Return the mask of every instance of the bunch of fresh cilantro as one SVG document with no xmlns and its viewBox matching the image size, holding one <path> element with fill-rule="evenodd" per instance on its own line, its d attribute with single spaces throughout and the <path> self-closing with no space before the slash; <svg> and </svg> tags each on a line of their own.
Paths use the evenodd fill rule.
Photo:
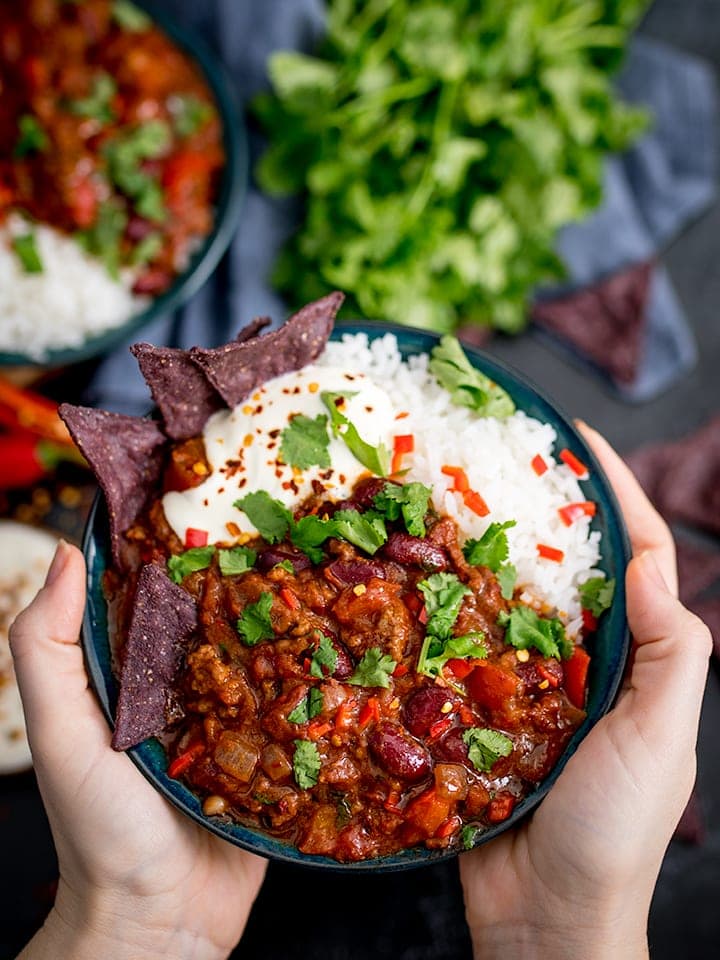
<svg viewBox="0 0 720 960">
<path fill-rule="evenodd" d="M 276 286 L 295 303 L 304 303 L 337 287 L 349 293 L 347 312 L 400 321 L 446 333 L 459 324 L 476 323 L 516 332 L 525 325 L 527 296 L 536 285 L 563 274 L 552 245 L 559 226 L 586 216 L 600 201 L 603 156 L 625 148 L 645 125 L 645 114 L 618 101 L 610 82 L 630 31 L 647 0 L 329 0 L 327 34 L 316 56 L 277 51 L 268 61 L 273 92 L 259 97 L 254 106 L 270 140 L 256 172 L 262 188 L 274 195 L 303 194 L 305 220 L 284 249 L 273 273 Z"/>
</svg>

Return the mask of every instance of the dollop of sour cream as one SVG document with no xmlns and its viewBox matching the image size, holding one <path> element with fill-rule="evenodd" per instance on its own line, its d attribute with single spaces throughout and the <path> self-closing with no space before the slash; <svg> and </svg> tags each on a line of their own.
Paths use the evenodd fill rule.
<svg viewBox="0 0 720 960">
<path fill-rule="evenodd" d="M 209 418 L 203 433 L 206 457 L 212 472 L 199 486 L 180 492 L 168 492 L 163 498 L 163 507 L 169 524 L 184 543 L 188 527 L 208 532 L 208 543 L 233 543 L 244 534 L 254 535 L 258 532 L 246 515 L 232 504 L 250 492 L 262 490 L 291 509 L 322 487 L 333 500 L 348 496 L 359 477 L 368 472 L 349 450 L 343 439 L 334 437 L 330 428 L 328 411 L 320 395 L 325 391 L 342 394 L 347 398 L 341 412 L 354 425 L 365 442 L 377 447 L 381 442 L 391 452 L 395 410 L 387 391 L 363 374 L 350 374 L 340 368 L 310 364 L 300 370 L 270 380 L 232 410 L 220 411 Z M 302 470 L 280 461 L 282 432 L 298 413 L 313 419 L 320 414 L 328 416 L 330 468 L 315 466 Z"/>
</svg>

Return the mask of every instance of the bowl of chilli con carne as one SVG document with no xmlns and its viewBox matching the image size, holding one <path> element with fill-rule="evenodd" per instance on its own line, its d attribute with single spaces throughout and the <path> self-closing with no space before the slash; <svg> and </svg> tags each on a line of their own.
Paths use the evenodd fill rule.
<svg viewBox="0 0 720 960">
<path fill-rule="evenodd" d="M 456 340 L 388 324 L 332 325 L 342 297 L 337 293 L 303 309 L 276 331 L 260 335 L 258 321 L 223 348 L 185 352 L 141 344 L 134 349 L 157 406 L 158 419 L 137 419 L 66 405 L 60 411 L 102 485 L 84 537 L 90 590 L 82 638 L 91 680 L 114 732 L 113 740 L 171 803 L 215 834 L 265 856 L 333 868 L 376 870 L 416 866 L 478 845 L 518 822 L 541 800 L 578 744 L 616 696 L 628 650 L 623 584 L 629 546 L 617 504 L 599 465 L 571 424 L 522 376 Z"/>
<path fill-rule="evenodd" d="M 158 316 L 180 306 L 207 279 L 230 240 L 238 218 L 246 176 L 245 140 L 236 102 L 216 57 L 162 14 L 122 0 L 86 0 L 82 3 L 47 1 L 3 5 L 0 14 L 0 85 L 4 91 L 0 144 L 0 363 L 61 365 L 105 351 Z"/>
</svg>

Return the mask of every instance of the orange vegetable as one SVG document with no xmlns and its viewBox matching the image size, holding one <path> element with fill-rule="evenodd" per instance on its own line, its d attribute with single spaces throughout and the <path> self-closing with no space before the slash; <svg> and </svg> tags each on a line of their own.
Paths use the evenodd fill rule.
<svg viewBox="0 0 720 960">
<path fill-rule="evenodd" d="M 566 448 L 560 451 L 559 457 L 577 476 L 582 477 L 589 473 L 588 467 L 581 461 L 568 449 Z"/>
<path fill-rule="evenodd" d="M 531 461 L 531 466 L 535 473 L 539 476 L 543 475 L 548 469 L 548 466 L 542 456 L 538 454 Z"/>
<path fill-rule="evenodd" d="M 513 674 L 509 673 L 494 665 L 481 662 L 475 668 L 466 681 L 469 694 L 472 700 L 490 710 L 502 710 L 510 699 L 516 695 L 518 690 L 519 679 Z"/>
<path fill-rule="evenodd" d="M 201 742 L 197 742 L 192 745 L 184 752 L 177 757 L 169 764 L 167 772 L 169 777 L 175 779 L 179 778 L 206 750 L 205 744 Z"/>
<path fill-rule="evenodd" d="M 571 503 L 559 508 L 558 513 L 565 526 L 569 526 L 578 519 L 583 516 L 594 517 L 598 506 L 592 501 L 585 501 Z"/>
<path fill-rule="evenodd" d="M 463 495 L 463 499 L 466 506 L 480 517 L 487 516 L 490 512 L 489 508 L 482 497 L 476 491 L 468 490 Z"/>
<path fill-rule="evenodd" d="M 538 543 L 536 547 L 539 557 L 550 560 L 554 562 L 561 563 L 564 559 L 564 553 L 563 551 L 545 544 Z"/>
<path fill-rule="evenodd" d="M 463 493 L 469 490 L 469 482 L 465 470 L 460 467 L 449 465 L 442 465 L 441 472 L 445 475 L 452 477 L 454 481 L 453 488 L 454 491 Z"/>
<path fill-rule="evenodd" d="M 584 709 L 586 698 L 588 669 L 590 661 L 590 656 L 582 646 L 575 646 L 572 656 L 567 660 L 563 662 L 564 680 L 565 691 L 571 703 L 579 709 Z"/>
</svg>

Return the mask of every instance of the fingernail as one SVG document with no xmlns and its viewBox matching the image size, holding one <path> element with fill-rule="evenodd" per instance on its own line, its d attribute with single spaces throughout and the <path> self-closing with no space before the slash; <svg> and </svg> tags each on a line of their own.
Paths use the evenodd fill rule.
<svg viewBox="0 0 720 960">
<path fill-rule="evenodd" d="M 668 587 L 655 558 L 652 551 L 648 550 L 641 553 L 637 559 L 641 565 L 643 573 L 654 585 L 667 592 Z"/>
<path fill-rule="evenodd" d="M 45 579 L 45 586 L 49 586 L 59 578 L 66 564 L 69 553 L 67 541 L 60 539 L 56 548 L 54 556 Z"/>
</svg>

